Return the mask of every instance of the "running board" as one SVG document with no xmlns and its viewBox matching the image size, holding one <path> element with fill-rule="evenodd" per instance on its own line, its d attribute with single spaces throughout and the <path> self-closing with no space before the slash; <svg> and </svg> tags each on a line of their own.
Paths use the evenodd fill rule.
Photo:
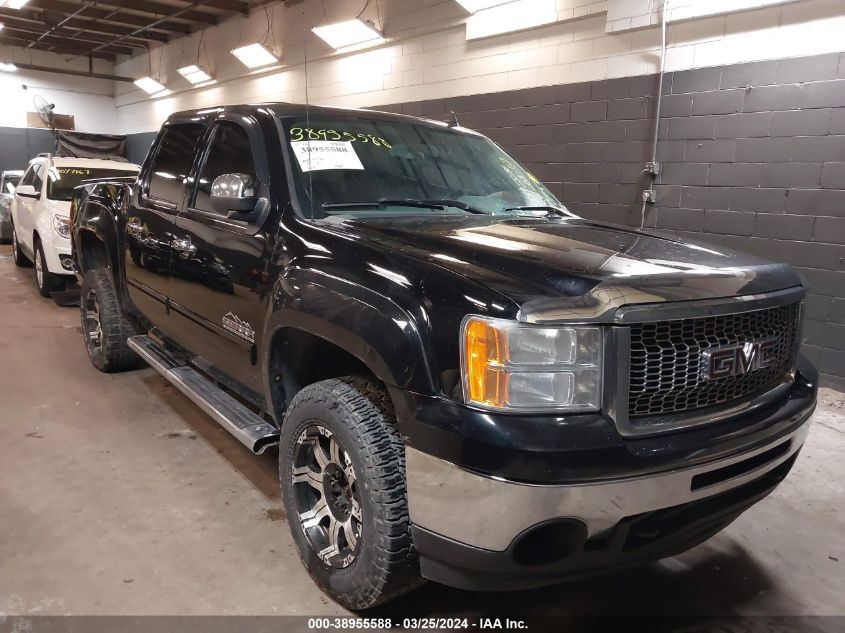
<svg viewBox="0 0 845 633">
<path fill-rule="evenodd" d="M 128 338 L 128 344 L 130 348 L 166 379 L 226 429 L 255 454 L 261 454 L 269 447 L 279 442 L 279 431 L 274 427 L 189 365 L 183 363 L 172 356 L 150 336 L 140 335 Z"/>
</svg>

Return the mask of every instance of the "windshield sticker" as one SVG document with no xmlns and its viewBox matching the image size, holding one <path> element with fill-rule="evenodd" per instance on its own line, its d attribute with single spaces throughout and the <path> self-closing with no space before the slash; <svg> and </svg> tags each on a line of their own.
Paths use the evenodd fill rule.
<svg viewBox="0 0 845 633">
<path fill-rule="evenodd" d="M 290 143 L 302 171 L 304 172 L 341 169 L 346 170 L 365 170 L 350 141 L 295 141 Z"/>
<path fill-rule="evenodd" d="M 377 147 L 383 147 L 391 149 L 392 145 L 385 139 L 372 134 L 358 133 L 354 133 L 346 131 L 339 131 L 332 129 L 317 129 L 297 127 L 292 127 L 290 130 L 290 140 L 293 142 L 308 140 L 340 141 L 342 140 L 354 142 L 369 143 Z"/>
</svg>

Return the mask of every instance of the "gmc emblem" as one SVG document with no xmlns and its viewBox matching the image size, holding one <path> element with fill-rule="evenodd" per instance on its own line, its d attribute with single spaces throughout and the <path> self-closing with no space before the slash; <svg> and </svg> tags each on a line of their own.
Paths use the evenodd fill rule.
<svg viewBox="0 0 845 633">
<path fill-rule="evenodd" d="M 757 341 L 749 341 L 742 344 L 715 347 L 704 350 L 701 356 L 701 374 L 704 379 L 711 380 L 741 375 L 754 371 L 772 366 L 777 360 L 775 350 L 778 340 L 775 336 Z"/>
</svg>

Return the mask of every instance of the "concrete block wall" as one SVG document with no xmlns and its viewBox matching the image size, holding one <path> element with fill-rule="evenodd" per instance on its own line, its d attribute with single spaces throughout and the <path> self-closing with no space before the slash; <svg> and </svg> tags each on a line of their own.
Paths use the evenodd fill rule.
<svg viewBox="0 0 845 633">
<path fill-rule="evenodd" d="M 683 239 L 720 245 L 793 264 L 809 284 L 803 350 L 820 367 L 825 384 L 845 388 L 845 53 L 672 72 L 665 76 L 658 149 L 662 170 L 656 181 L 657 202 L 642 215 L 641 192 L 650 182 L 642 169 L 650 157 L 658 78 L 651 75 L 390 105 L 384 109 L 440 119 L 455 111 L 462 125 L 483 131 L 518 157 L 574 212 L 591 219 L 658 230 Z"/>
</svg>

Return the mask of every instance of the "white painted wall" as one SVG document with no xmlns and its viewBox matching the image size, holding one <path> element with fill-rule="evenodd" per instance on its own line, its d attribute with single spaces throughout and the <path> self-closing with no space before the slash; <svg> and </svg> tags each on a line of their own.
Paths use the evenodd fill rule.
<svg viewBox="0 0 845 633">
<path fill-rule="evenodd" d="M 382 0 L 370 2 L 361 17 L 378 23 L 388 39 L 382 46 L 355 52 L 335 52 L 310 32 L 311 27 L 357 16 L 364 4 L 362 0 L 304 0 L 287 6 L 276 4 L 153 50 L 152 60 L 146 54 L 115 64 L 98 61 L 95 71 L 137 77 L 157 74 L 170 89 L 159 97 L 150 97 L 130 84 L 36 72 L 0 73 L 0 126 L 24 127 L 35 93 L 57 104 L 56 112 L 74 114 L 79 131 L 106 133 L 153 132 L 172 111 L 239 102 L 276 101 L 305 102 L 305 62 L 308 58 L 308 98 L 314 103 L 358 107 L 626 76 L 656 72 L 659 61 L 659 28 L 654 24 L 662 0 L 556 0 L 556 22 L 541 27 L 466 41 L 467 20 L 485 20 L 482 14 L 471 17 L 455 0 Z M 675 70 L 845 50 L 845 0 L 670 0 L 668 70 Z M 281 56 L 279 66 L 250 73 L 227 51 L 260 39 Z M 86 60 L 69 61 L 47 52 L 0 49 L 0 60 L 88 69 Z M 175 69 L 198 61 L 216 77 L 214 85 L 193 89 Z M 528 8 L 533 0 L 518 0 Z"/>
<path fill-rule="evenodd" d="M 362 10 L 363 0 L 306 0 L 289 6 L 277 5 L 205 30 L 199 55 L 200 34 L 153 50 L 152 61 L 145 55 L 117 64 L 115 73 L 129 76 L 159 75 L 169 90 L 159 97 L 150 97 L 129 84 L 118 85 L 116 101 L 122 133 L 154 131 L 172 111 L 240 102 L 277 101 L 305 102 L 306 94 L 304 63 L 306 50 L 308 59 L 308 97 L 312 103 L 360 107 L 650 73 L 658 70 L 660 34 L 651 17 L 661 4 L 659 0 L 557 0 L 557 22 L 537 28 L 470 41 L 466 41 L 467 12 L 453 0 L 384 0 L 369 3 L 362 17 L 380 25 L 388 41 L 367 51 L 336 53 L 310 32 L 312 26 L 353 18 Z M 845 1 L 837 0 L 732 0 L 738 11 L 720 0 L 669 0 L 678 4 L 678 21 L 669 24 L 668 70 L 677 70 L 757 60 L 808 55 L 845 50 Z M 282 57 L 278 67 L 250 73 L 228 52 L 231 48 L 260 40 Z M 198 61 L 215 76 L 215 85 L 193 89 L 175 70 Z M 705 17 L 692 16 L 693 8 Z"/>
<path fill-rule="evenodd" d="M 33 96 L 40 95 L 55 105 L 55 113 L 74 115 L 76 131 L 95 133 L 119 133 L 118 112 L 113 95 L 115 83 L 110 80 L 64 75 L 20 69 L 14 73 L 0 72 L 0 127 L 27 127 L 27 111 L 34 111 Z M 88 61 L 84 59 L 68 62 L 61 56 L 41 51 L 23 51 L 19 48 L 3 47 L 0 51 L 0 61 L 63 68 L 82 71 L 88 71 Z M 113 68 L 110 62 L 96 60 L 94 72 L 112 74 Z"/>
</svg>

